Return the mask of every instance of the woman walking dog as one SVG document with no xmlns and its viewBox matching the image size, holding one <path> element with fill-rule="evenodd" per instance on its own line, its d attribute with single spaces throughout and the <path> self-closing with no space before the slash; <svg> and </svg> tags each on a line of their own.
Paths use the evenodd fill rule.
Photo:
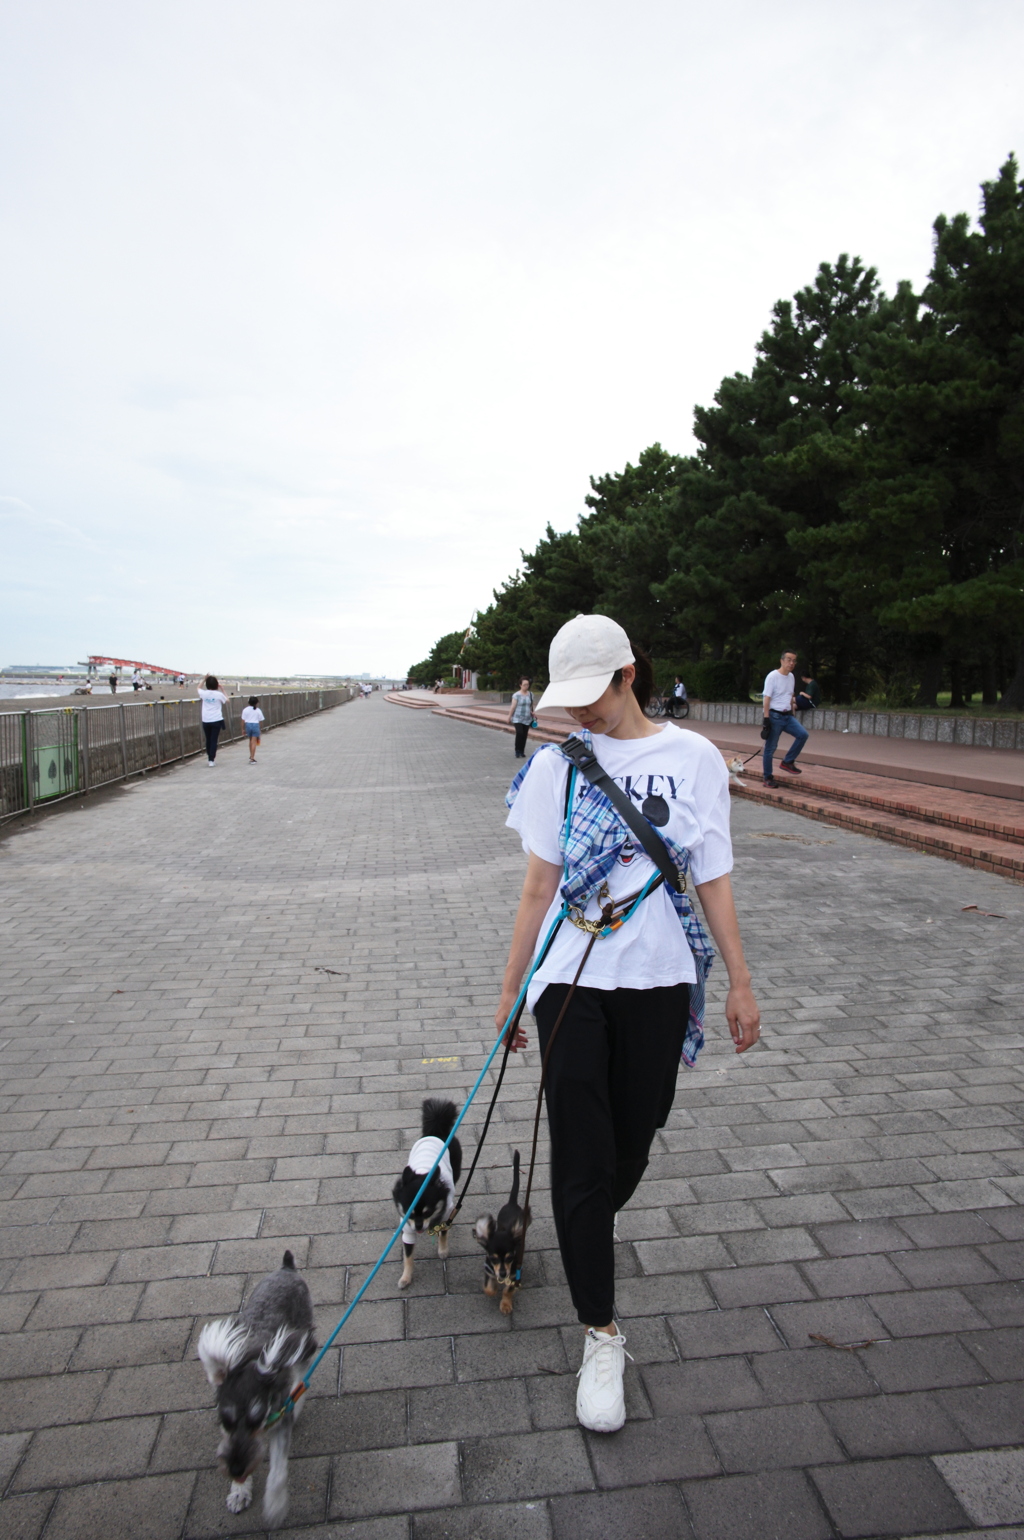
<svg viewBox="0 0 1024 1540">
<path fill-rule="evenodd" d="M 516 776 L 509 793 L 509 824 L 520 834 L 529 859 L 495 1023 L 506 1023 L 541 934 L 546 934 L 565 900 L 571 908 L 531 983 L 526 1007 L 535 1016 L 543 1055 L 551 1149 L 551 1201 L 561 1255 L 574 1306 L 585 1334 L 577 1397 L 577 1419 L 593 1431 L 613 1432 L 624 1424 L 624 1345 L 614 1314 L 614 1218 L 639 1185 L 655 1134 L 671 1110 L 680 1055 L 692 1065 L 703 1041 L 704 983 L 712 952 L 684 890 L 687 870 L 729 975 L 726 1017 L 738 1053 L 759 1040 L 759 1013 L 743 954 L 732 894 L 728 776 L 719 751 L 699 735 L 649 721 L 643 713 L 652 689 L 651 665 L 610 617 L 580 615 L 561 628 L 550 645 L 549 686 L 535 709 L 566 708 L 582 729 L 578 735 L 614 784 L 607 796 L 554 745 L 539 750 Z M 620 792 L 643 817 L 641 840 L 613 804 Z M 513 1037 L 513 1051 L 527 1045 L 527 1035 L 520 1026 Z M 672 889 L 658 872 L 667 869 L 677 878 Z"/>
</svg>

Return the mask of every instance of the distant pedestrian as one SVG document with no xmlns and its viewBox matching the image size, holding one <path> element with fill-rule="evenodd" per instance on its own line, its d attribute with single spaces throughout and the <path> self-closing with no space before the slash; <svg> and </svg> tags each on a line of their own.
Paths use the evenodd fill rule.
<svg viewBox="0 0 1024 1540">
<path fill-rule="evenodd" d="M 219 734 L 224 725 L 223 707 L 227 702 L 227 696 L 221 691 L 216 677 L 209 673 L 205 679 L 205 686 L 197 691 L 202 704 L 202 725 L 205 738 L 209 766 L 213 767 L 216 757 Z"/>
<path fill-rule="evenodd" d="M 515 743 L 514 758 L 519 759 L 526 758 L 525 751 L 528 733 L 534 718 L 534 698 L 530 689 L 531 681 L 525 677 L 520 680 L 519 690 L 512 697 L 508 719 L 515 729 Z"/>
<path fill-rule="evenodd" d="M 820 708 L 822 701 L 821 689 L 813 678 L 798 673 L 797 677 L 800 681 L 801 687 L 796 694 L 796 709 L 800 715 L 801 722 L 806 711 Z"/>
<path fill-rule="evenodd" d="M 137 692 L 142 689 L 143 683 L 140 671 L 136 668 L 133 672 L 132 679 L 132 684 L 133 692 Z"/>
<path fill-rule="evenodd" d="M 682 714 L 682 706 L 688 702 L 687 690 L 681 676 L 676 674 L 668 701 L 667 714 L 672 717 L 676 717 Z"/>
<path fill-rule="evenodd" d="M 265 719 L 264 713 L 259 708 L 259 698 L 255 696 L 249 696 L 247 705 L 242 711 L 241 715 L 249 745 L 249 763 L 256 763 L 256 751 L 261 741 L 261 730 L 260 725 Z"/>
<path fill-rule="evenodd" d="M 109 684 L 111 693 L 116 694 L 117 688 L 117 676 L 115 672 L 112 672 L 109 676 Z"/>
<path fill-rule="evenodd" d="M 779 767 L 791 775 L 803 774 L 794 762 L 810 735 L 795 714 L 795 684 L 793 673 L 797 660 L 795 652 L 787 651 L 782 654 L 779 667 L 766 676 L 763 692 L 763 715 L 768 731 L 764 732 L 763 769 L 764 785 L 771 787 L 778 785 L 773 776 L 773 758 L 782 732 L 792 736 L 795 741 Z"/>
</svg>

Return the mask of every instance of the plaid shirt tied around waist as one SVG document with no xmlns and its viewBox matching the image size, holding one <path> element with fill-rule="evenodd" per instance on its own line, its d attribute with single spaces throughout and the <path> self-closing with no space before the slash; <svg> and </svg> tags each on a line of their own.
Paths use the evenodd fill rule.
<svg viewBox="0 0 1024 1540">
<path fill-rule="evenodd" d="M 560 891 L 564 901 L 583 911 L 614 868 L 625 845 L 634 839 L 605 795 L 582 776 L 579 780 L 580 792 L 561 829 L 559 841 L 563 859 L 563 880 Z M 682 1053 L 683 1063 L 692 1068 L 704 1043 L 703 1025 L 706 1005 L 706 982 L 716 953 L 687 895 L 666 887 L 694 959 L 696 982 L 690 986 L 689 1017 Z M 681 875 L 685 877 L 690 865 L 690 852 L 661 830 L 657 831 Z M 536 754 L 516 774 L 506 796 L 506 805 L 511 809 Z M 576 734 L 592 753 L 592 735 L 582 728 Z M 545 745 L 536 752 L 561 751 L 554 745 Z"/>
</svg>

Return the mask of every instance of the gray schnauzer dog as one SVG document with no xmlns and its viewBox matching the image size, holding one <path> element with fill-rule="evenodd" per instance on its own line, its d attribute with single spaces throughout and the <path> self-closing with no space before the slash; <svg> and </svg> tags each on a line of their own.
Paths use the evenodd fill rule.
<svg viewBox="0 0 1024 1540">
<path fill-rule="evenodd" d="M 237 1316 L 207 1324 L 200 1334 L 197 1350 L 209 1380 L 217 1391 L 217 1408 L 223 1434 L 218 1450 L 220 1469 L 232 1479 L 226 1505 L 233 1514 L 243 1511 L 251 1503 L 253 1473 L 263 1454 L 262 1430 L 267 1417 L 280 1409 L 299 1380 L 303 1378 L 318 1348 L 313 1333 L 313 1312 L 309 1287 L 296 1269 L 291 1251 L 285 1251 L 281 1267 L 261 1280 Z M 287 1464 L 296 1406 L 274 1424 L 268 1433 L 269 1467 L 262 1514 L 269 1529 L 281 1525 L 288 1511 Z"/>
</svg>

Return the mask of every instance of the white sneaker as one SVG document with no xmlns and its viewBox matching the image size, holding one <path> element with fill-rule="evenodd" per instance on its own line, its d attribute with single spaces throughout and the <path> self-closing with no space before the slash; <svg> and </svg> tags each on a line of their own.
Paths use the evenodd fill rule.
<svg viewBox="0 0 1024 1540">
<path fill-rule="evenodd" d="M 625 1422 L 625 1410 L 623 1386 L 624 1360 L 628 1355 L 624 1349 L 625 1338 L 622 1334 L 611 1335 L 589 1328 L 586 1334 L 583 1363 L 577 1377 L 579 1381 L 576 1402 L 577 1419 L 582 1426 L 596 1432 L 609 1433 L 619 1430 Z"/>
</svg>

